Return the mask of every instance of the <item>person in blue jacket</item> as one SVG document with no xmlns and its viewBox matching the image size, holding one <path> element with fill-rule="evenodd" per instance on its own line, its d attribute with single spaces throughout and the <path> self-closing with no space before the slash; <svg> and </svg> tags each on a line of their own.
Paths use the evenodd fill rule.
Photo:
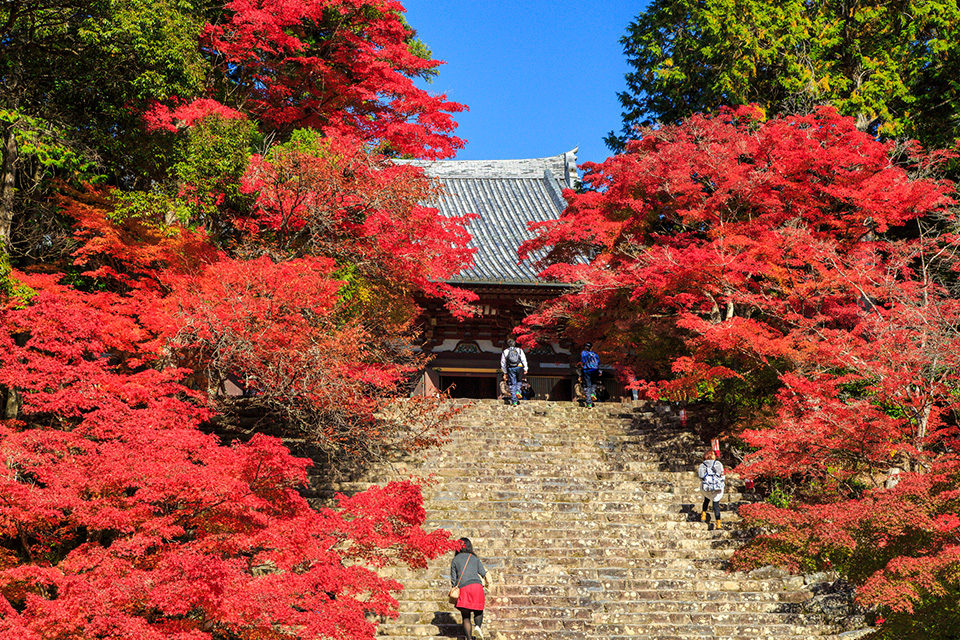
<svg viewBox="0 0 960 640">
<path fill-rule="evenodd" d="M 592 343 L 588 342 L 581 353 L 581 362 L 583 381 L 583 388 L 585 396 L 585 406 L 592 407 L 596 398 L 595 391 L 596 384 L 600 374 L 600 363 L 599 356 L 592 349 Z"/>
</svg>

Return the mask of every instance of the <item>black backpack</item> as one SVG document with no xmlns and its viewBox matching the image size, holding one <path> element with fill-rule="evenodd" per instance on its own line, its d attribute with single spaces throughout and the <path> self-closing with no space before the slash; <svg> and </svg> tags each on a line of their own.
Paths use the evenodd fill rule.
<svg viewBox="0 0 960 640">
<path fill-rule="evenodd" d="M 520 350 L 516 347 L 511 347 L 508 349 L 506 361 L 508 366 L 513 367 L 520 366 L 521 364 Z"/>
</svg>

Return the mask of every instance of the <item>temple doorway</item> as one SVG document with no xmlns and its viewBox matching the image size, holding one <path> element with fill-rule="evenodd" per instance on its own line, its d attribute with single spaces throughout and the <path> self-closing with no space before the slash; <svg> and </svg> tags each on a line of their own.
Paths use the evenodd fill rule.
<svg viewBox="0 0 960 640">
<path fill-rule="evenodd" d="M 496 375 L 440 375 L 440 389 L 449 392 L 451 398 L 482 399 L 496 398 L 498 394 Z"/>
</svg>

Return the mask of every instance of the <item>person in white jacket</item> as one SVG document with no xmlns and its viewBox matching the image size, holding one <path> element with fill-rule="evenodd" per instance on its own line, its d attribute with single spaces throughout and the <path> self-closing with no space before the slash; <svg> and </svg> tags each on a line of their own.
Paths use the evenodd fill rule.
<svg viewBox="0 0 960 640">
<path fill-rule="evenodd" d="M 513 338 L 507 339 L 507 347 L 502 351 L 500 365 L 511 394 L 510 404 L 515 405 L 519 405 L 521 374 L 526 375 L 528 368 L 527 360 L 523 349 L 518 346 Z"/>
<path fill-rule="evenodd" d="M 710 503 L 712 500 L 715 519 L 714 529 L 722 529 L 720 510 L 720 500 L 723 496 L 725 485 L 725 478 L 723 466 L 716 458 L 716 454 L 712 449 L 705 453 L 704 459 L 698 470 L 698 475 L 701 480 L 701 492 L 704 497 L 701 516 L 701 521 L 706 522 L 708 518 L 708 512 Z"/>
</svg>

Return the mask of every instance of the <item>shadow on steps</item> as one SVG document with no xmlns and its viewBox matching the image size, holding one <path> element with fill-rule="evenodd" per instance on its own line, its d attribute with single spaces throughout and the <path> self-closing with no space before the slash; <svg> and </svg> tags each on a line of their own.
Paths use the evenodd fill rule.
<svg viewBox="0 0 960 640">
<path fill-rule="evenodd" d="M 456 618 L 460 617 L 448 612 L 436 611 L 430 624 L 436 626 L 439 632 L 438 635 L 445 637 L 457 638 L 463 635 L 461 621 Z"/>
</svg>

